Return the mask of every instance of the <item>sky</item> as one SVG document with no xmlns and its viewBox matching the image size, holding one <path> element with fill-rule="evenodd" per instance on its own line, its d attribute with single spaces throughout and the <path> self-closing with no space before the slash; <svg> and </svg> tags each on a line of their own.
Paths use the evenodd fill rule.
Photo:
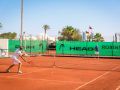
<svg viewBox="0 0 120 90">
<path fill-rule="evenodd" d="M 57 37 L 58 36 L 58 32 L 63 30 L 61 29 L 65 27 L 66 26 L 72 26 L 79 29 L 82 32 L 87 31 L 90 25 L 93 29 L 93 32 L 96 33 L 101 33 L 102 35 L 105 39 L 105 41 L 112 41 L 113 35 L 116 33 L 120 33 L 120 0 L 24 0 L 24 6 L 23 27 L 23 31 L 27 33 L 26 34 L 38 35 L 44 32 L 42 26 L 46 24 L 50 26 L 50 30 L 46 31 L 49 36 L 53 36 Z M 21 10 L 20 12 L 21 6 L 21 0 L 0 0 L 0 22 L 1 22 L 3 26 L 0 30 L 1 33 L 8 32 L 15 32 L 19 34 L 20 34 L 20 17 Z"/>
</svg>

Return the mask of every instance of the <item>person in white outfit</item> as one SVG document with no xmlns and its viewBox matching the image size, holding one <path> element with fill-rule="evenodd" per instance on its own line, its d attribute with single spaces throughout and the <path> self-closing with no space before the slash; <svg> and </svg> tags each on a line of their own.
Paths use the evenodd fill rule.
<svg viewBox="0 0 120 90">
<path fill-rule="evenodd" d="M 22 73 L 21 68 L 22 64 L 20 60 L 19 59 L 20 56 L 23 60 L 23 57 L 22 56 L 26 54 L 24 53 L 22 53 L 23 47 L 21 46 L 20 45 L 19 50 L 18 48 L 12 56 L 12 60 L 13 64 L 9 66 L 9 67 L 6 71 L 6 72 L 10 72 L 10 70 L 13 66 L 18 65 L 18 73 L 22 74 L 20 73 Z M 24 60 L 25 62 L 27 61 L 25 60 Z"/>
</svg>

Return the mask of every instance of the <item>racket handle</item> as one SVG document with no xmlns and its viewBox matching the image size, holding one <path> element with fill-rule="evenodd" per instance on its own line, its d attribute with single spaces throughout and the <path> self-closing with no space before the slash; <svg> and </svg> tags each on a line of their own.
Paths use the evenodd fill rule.
<svg viewBox="0 0 120 90">
<path fill-rule="evenodd" d="M 31 61 L 27 61 L 27 63 L 31 64 Z"/>
</svg>

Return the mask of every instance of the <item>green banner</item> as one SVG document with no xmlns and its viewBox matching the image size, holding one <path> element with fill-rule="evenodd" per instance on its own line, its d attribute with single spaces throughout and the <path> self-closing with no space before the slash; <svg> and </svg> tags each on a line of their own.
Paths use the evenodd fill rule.
<svg viewBox="0 0 120 90">
<path fill-rule="evenodd" d="M 19 49 L 20 43 L 20 41 L 18 40 L 9 40 L 8 43 L 8 48 L 9 52 L 14 52 L 18 47 Z"/>
<path fill-rule="evenodd" d="M 22 45 L 24 46 L 24 50 L 27 52 L 46 52 L 47 46 L 47 41 L 43 41 L 33 40 L 24 40 Z M 18 47 L 19 49 L 20 43 L 20 41 L 18 40 L 9 40 L 9 52 L 14 52 Z"/>
<path fill-rule="evenodd" d="M 56 44 L 56 53 L 59 54 L 66 54 L 81 55 L 95 55 L 95 46 L 97 45 L 99 49 L 99 52 L 100 56 L 120 56 L 120 42 L 86 42 L 72 41 L 57 41 Z"/>
</svg>

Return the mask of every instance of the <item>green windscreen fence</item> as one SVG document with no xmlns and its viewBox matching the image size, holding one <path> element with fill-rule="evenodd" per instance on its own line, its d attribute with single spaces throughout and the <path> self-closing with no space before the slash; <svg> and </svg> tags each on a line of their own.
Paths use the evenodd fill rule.
<svg viewBox="0 0 120 90">
<path fill-rule="evenodd" d="M 24 50 L 27 52 L 46 52 L 47 46 L 47 41 L 43 41 L 33 40 L 23 40 L 22 46 L 23 45 L 24 46 Z M 20 40 L 9 40 L 9 44 L 8 49 L 9 47 L 9 52 L 14 52 L 18 47 L 19 49 L 20 44 Z"/>
<path fill-rule="evenodd" d="M 100 56 L 120 56 L 120 42 L 86 42 L 72 41 L 57 41 L 56 44 L 56 53 L 59 54 L 64 54 L 79 55 L 95 55 L 95 49 L 94 49 L 96 45 L 98 45 Z"/>
</svg>

